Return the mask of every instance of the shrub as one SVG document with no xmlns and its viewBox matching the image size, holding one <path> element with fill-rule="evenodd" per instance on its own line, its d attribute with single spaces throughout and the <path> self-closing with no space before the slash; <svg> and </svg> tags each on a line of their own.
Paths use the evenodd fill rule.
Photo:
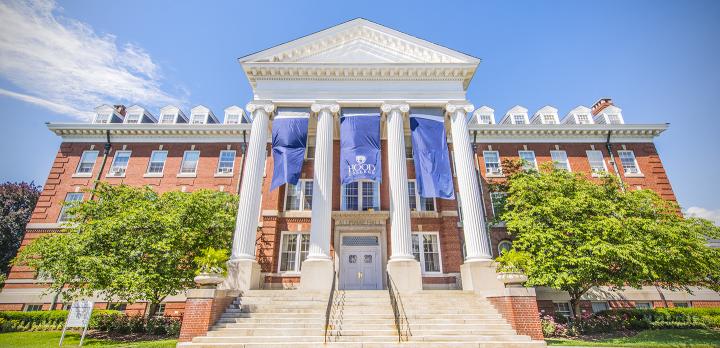
<svg viewBox="0 0 720 348">
<path fill-rule="evenodd" d="M 0 332 L 26 331 L 46 331 L 62 329 L 68 314 L 68 310 L 52 310 L 48 311 L 35 311 L 31 312 L 13 311 L 0 311 Z M 89 326 L 94 329 L 93 324 L 99 316 L 108 315 L 120 315 L 121 313 L 116 311 L 102 310 L 94 310 L 91 316 Z"/>
</svg>

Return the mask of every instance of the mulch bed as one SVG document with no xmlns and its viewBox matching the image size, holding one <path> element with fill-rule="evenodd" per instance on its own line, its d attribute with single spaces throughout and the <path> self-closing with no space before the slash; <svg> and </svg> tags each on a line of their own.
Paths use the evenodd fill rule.
<svg viewBox="0 0 720 348">
<path fill-rule="evenodd" d="M 123 342 L 131 342 L 144 341 L 157 340 L 174 339 L 177 337 L 171 337 L 159 335 L 155 335 L 142 333 L 130 334 L 123 334 L 92 330 L 89 330 L 86 337 L 97 339 L 111 340 Z"/>
<path fill-rule="evenodd" d="M 634 336 L 638 334 L 638 331 L 625 330 L 627 331 L 621 331 L 602 333 L 589 334 L 583 335 L 563 337 L 547 337 L 551 339 L 555 338 L 560 339 L 568 339 L 588 341 L 592 342 L 595 341 L 599 341 L 607 339 L 629 337 Z"/>
</svg>

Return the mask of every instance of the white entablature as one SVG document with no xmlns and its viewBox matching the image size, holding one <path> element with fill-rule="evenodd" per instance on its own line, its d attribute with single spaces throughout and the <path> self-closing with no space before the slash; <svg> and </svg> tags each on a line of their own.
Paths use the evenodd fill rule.
<svg viewBox="0 0 720 348">
<path fill-rule="evenodd" d="M 464 100 L 467 87 L 479 63 L 479 59 L 403 33 L 363 19 L 358 18 L 319 32 L 238 59 L 253 88 L 255 99 L 271 100 L 280 104 L 303 104 L 314 100 L 331 98 L 343 104 L 375 104 L 385 100 L 395 100 L 399 99 L 417 104 L 440 104 L 452 100 Z"/>
</svg>

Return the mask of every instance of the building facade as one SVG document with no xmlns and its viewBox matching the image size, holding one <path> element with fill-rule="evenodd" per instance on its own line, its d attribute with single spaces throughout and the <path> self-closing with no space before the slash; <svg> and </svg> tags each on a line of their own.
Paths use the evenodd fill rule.
<svg viewBox="0 0 720 348">
<path fill-rule="evenodd" d="M 293 289 L 320 290 L 330 288 L 334 277 L 339 290 L 387 289 L 388 273 L 401 290 L 478 289 L 481 276 L 472 267 L 486 265 L 513 241 L 501 224 L 489 226 L 501 206 L 503 192 L 491 192 L 489 183 L 504 179 L 503 159 L 524 159 L 533 167 L 547 163 L 592 177 L 603 171 L 619 177 L 630 188 L 651 188 L 667 200 L 676 200 L 653 140 L 668 128 L 666 124 L 631 124 L 611 99 L 601 99 L 589 107 L 581 106 L 562 114 L 549 105 L 533 113 L 518 105 L 501 114 L 487 106 L 475 108 L 465 95 L 479 64 L 478 59 L 362 19 L 358 19 L 239 59 L 241 68 L 252 86 L 254 97 L 245 108 L 229 106 L 221 117 L 202 105 L 191 109 L 187 115 L 175 105 L 163 108 L 156 114 L 139 106 L 100 106 L 92 123 L 49 123 L 48 128 L 63 139 L 26 232 L 23 246 L 46 233 L 62 232 L 63 202 L 89 199 L 87 191 L 97 179 L 111 184 L 148 185 L 158 191 L 212 189 L 241 195 L 228 281 L 222 286 L 232 289 Z M 444 117 L 455 199 L 424 198 L 419 195 L 409 119 L 416 112 Z M 340 184 L 340 118 L 350 112 L 374 112 L 380 115 L 381 180 Z M 306 152 L 297 185 L 285 184 L 271 191 L 274 162 L 270 133 L 276 118 L 292 114 L 309 116 Z M 615 307 L 720 306 L 720 294 L 701 288 L 691 294 L 647 288 L 617 292 L 591 291 L 582 307 L 589 312 Z M 33 270 L 22 266 L 14 266 L 0 294 L 0 310 L 34 310 L 65 306 L 62 299 L 43 292 L 48 283 Z M 569 296 L 556 290 L 537 288 L 537 308 L 544 314 L 570 314 Z M 170 297 L 160 309 L 165 315 L 181 316 L 185 308 L 185 296 Z M 95 306 L 143 313 L 146 304 L 109 303 L 100 295 Z"/>
</svg>

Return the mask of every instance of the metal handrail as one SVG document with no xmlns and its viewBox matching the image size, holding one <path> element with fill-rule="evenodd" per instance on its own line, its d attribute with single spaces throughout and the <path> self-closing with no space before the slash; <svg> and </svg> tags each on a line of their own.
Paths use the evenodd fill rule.
<svg viewBox="0 0 720 348">
<path fill-rule="evenodd" d="M 408 341 L 411 332 L 409 324 L 400 295 L 389 273 L 387 275 L 387 285 L 394 316 L 398 337 L 398 342 Z"/>
<path fill-rule="evenodd" d="M 325 326 L 324 339 L 324 343 L 327 343 L 328 337 L 328 331 L 330 324 L 329 325 L 330 316 L 332 309 L 334 301 L 334 297 L 336 284 L 336 271 L 333 271 L 333 278 L 329 296 L 325 316 Z"/>
</svg>

